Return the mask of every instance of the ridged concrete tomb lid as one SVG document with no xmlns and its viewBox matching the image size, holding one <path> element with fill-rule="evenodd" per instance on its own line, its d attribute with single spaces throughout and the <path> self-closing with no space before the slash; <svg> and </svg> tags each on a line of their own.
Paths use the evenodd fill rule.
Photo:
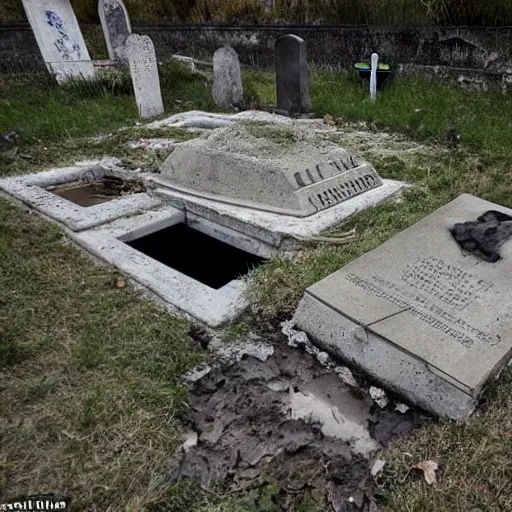
<svg viewBox="0 0 512 512">
<path fill-rule="evenodd" d="M 208 136 L 180 144 L 163 164 L 161 178 L 173 189 L 195 195 L 247 207 L 300 217 L 305 217 L 340 203 L 381 185 L 382 181 L 371 164 L 351 154 L 345 149 L 315 133 L 311 127 L 297 126 L 277 126 L 273 124 L 254 122 L 240 122 L 232 126 L 215 130 Z"/>
<path fill-rule="evenodd" d="M 314 285 L 307 290 L 295 316 L 296 324 L 325 349 L 351 361 L 385 385 L 407 396 L 412 401 L 439 414 L 456 419 L 465 418 L 470 414 L 485 383 L 503 367 L 512 355 L 512 210 L 469 195 L 462 195 L 413 226 Z"/>
</svg>

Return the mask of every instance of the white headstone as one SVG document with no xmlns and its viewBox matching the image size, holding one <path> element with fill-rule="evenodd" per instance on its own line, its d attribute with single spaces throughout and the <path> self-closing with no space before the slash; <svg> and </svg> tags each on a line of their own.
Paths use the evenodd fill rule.
<svg viewBox="0 0 512 512">
<path fill-rule="evenodd" d="M 377 53 L 373 53 L 371 57 L 371 66 L 370 89 L 370 93 L 371 101 L 375 103 L 377 92 L 377 73 L 379 61 L 379 57 Z"/>
<path fill-rule="evenodd" d="M 128 37 L 132 31 L 130 20 L 127 10 L 122 0 L 99 0 L 98 7 L 98 11 L 102 27 L 106 42 L 110 60 L 117 63 L 127 64 L 125 52 L 125 44 Z"/>
<path fill-rule="evenodd" d="M 25 11 L 37 41 L 41 53 L 50 73 L 54 74 L 60 84 L 71 78 L 94 78 L 94 67 L 69 0 L 22 0 Z"/>
<path fill-rule="evenodd" d="M 132 34 L 127 38 L 126 45 L 126 51 L 131 73 L 136 100 L 140 116 L 146 118 L 157 116 L 164 112 L 159 76 L 158 67 L 154 45 L 151 39 L 147 36 Z"/>
<path fill-rule="evenodd" d="M 234 49 L 228 46 L 219 49 L 215 52 L 213 60 L 214 72 L 214 78 L 212 92 L 214 102 L 218 107 L 230 108 L 241 105 L 243 101 L 243 90 L 240 66 L 238 56 Z"/>
</svg>

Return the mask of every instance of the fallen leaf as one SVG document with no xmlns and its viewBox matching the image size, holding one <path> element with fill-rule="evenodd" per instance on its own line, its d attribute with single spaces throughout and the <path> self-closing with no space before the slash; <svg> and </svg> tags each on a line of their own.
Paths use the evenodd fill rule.
<svg viewBox="0 0 512 512">
<path fill-rule="evenodd" d="M 436 483 L 436 472 L 439 467 L 437 462 L 429 460 L 425 460 L 427 461 L 422 461 L 417 464 L 413 466 L 413 469 L 418 469 L 423 471 L 424 477 L 427 484 L 431 485 Z"/>
<path fill-rule="evenodd" d="M 126 287 L 127 285 L 126 281 L 124 279 L 120 278 L 117 278 L 115 284 L 116 288 L 117 288 L 121 289 Z"/>
<path fill-rule="evenodd" d="M 336 124 L 333 117 L 331 115 L 327 114 L 323 117 L 324 124 L 332 126 Z"/>
</svg>

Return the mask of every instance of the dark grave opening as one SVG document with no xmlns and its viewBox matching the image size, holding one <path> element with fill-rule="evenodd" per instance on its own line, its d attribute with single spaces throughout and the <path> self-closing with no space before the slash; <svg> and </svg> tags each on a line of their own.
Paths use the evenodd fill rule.
<svg viewBox="0 0 512 512">
<path fill-rule="evenodd" d="M 77 182 L 47 188 L 47 190 L 65 199 L 83 207 L 88 207 L 107 202 L 125 195 L 144 192 L 145 188 L 141 182 L 134 180 L 124 180 L 120 178 L 112 176 L 107 176 L 101 180 L 89 183 Z"/>
<path fill-rule="evenodd" d="M 191 228 L 184 224 L 177 224 L 172 226 L 126 243 L 131 247 L 160 262 L 214 289 L 218 289 L 235 279 L 239 278 L 266 261 L 265 259 L 232 246 Z"/>
</svg>

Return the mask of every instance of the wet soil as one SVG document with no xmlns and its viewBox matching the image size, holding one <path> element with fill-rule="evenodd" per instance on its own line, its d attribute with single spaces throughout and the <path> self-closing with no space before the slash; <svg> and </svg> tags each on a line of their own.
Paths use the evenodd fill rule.
<svg viewBox="0 0 512 512">
<path fill-rule="evenodd" d="M 135 180 L 123 180 L 117 177 L 106 177 L 100 181 L 88 183 L 74 183 L 48 188 L 47 190 L 82 207 L 88 207 L 104 203 L 125 195 L 144 192 L 145 188 L 141 183 Z"/>
<path fill-rule="evenodd" d="M 355 510 L 376 510 L 373 494 L 375 490 L 370 471 L 375 453 L 397 435 L 405 434 L 423 422 L 421 415 L 413 410 L 403 414 L 389 410 L 383 412 L 364 393 L 350 389 L 334 374 L 325 369 L 315 358 L 300 350 L 290 348 L 282 343 L 275 345 L 274 355 L 265 361 L 249 355 L 229 366 L 212 370 L 194 384 L 190 397 L 189 429 L 170 480 L 193 479 L 205 486 L 230 495 L 239 491 L 264 492 L 269 482 L 277 483 L 279 491 L 273 498 L 275 510 L 293 510 L 308 497 L 315 504 L 324 504 L 326 510 L 342 511 Z"/>
</svg>

